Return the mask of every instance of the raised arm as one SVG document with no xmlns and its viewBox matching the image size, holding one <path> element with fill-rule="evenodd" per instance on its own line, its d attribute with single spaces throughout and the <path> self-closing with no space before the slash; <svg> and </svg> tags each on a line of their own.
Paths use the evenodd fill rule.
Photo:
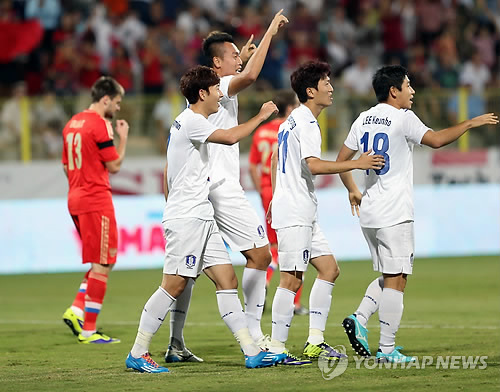
<svg viewBox="0 0 500 392">
<path fill-rule="evenodd" d="M 116 128 L 116 132 L 117 132 L 120 138 L 119 144 L 117 148 L 117 152 L 120 158 L 112 161 L 106 162 L 106 167 L 110 173 L 116 173 L 120 170 L 124 157 L 125 157 L 126 147 L 128 137 L 129 127 L 128 123 L 124 120 L 117 120 Z"/>
<path fill-rule="evenodd" d="M 276 105 L 271 101 L 270 101 L 263 104 L 258 114 L 245 123 L 229 129 L 218 129 L 211 134 L 206 141 L 213 143 L 229 145 L 233 145 L 252 133 L 257 127 L 259 125 L 273 114 L 278 112 Z"/>
<path fill-rule="evenodd" d="M 288 19 L 282 14 L 283 10 L 282 8 L 274 17 L 259 45 L 252 54 L 245 67 L 241 72 L 231 79 L 228 89 L 228 95 L 232 97 L 255 82 L 259 75 L 263 66 L 273 36 L 276 35 L 280 28 L 288 22 Z M 247 42 L 247 46 L 252 45 Z"/>
<path fill-rule="evenodd" d="M 425 133 L 420 143 L 436 149 L 449 144 L 453 142 L 463 135 L 467 130 L 485 125 L 495 125 L 499 123 L 498 116 L 493 113 L 488 113 L 460 123 L 456 125 L 436 132 L 429 130 Z"/>
</svg>

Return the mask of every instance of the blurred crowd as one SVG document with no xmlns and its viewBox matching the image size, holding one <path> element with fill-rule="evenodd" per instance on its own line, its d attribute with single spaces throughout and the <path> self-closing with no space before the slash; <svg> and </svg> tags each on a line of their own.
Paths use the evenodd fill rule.
<svg viewBox="0 0 500 392">
<path fill-rule="evenodd" d="M 371 94 L 371 75 L 380 64 L 402 64 L 409 69 L 413 86 L 417 89 L 428 87 L 436 89 L 452 90 L 465 85 L 473 97 L 469 103 L 474 112 L 485 108 L 482 95 L 487 87 L 500 85 L 500 0 L 183 0 L 24 0 L 0 0 L 0 32 L 35 21 L 41 27 L 40 39 L 35 44 L 36 28 L 28 24 L 17 38 L 19 46 L 32 47 L 26 54 L 0 48 L 0 96 L 16 98 L 23 94 L 34 95 L 57 96 L 73 96 L 85 93 L 101 73 L 111 75 L 123 85 L 128 94 L 159 95 L 178 83 L 180 76 L 191 66 L 205 62 L 200 51 L 203 39 L 213 29 L 231 33 L 240 48 L 253 33 L 257 45 L 275 12 L 282 8 L 291 23 L 275 38 L 256 86 L 262 90 L 288 87 L 290 72 L 303 62 L 313 59 L 323 59 L 333 66 L 336 86 L 344 86 L 354 97 Z M 5 103 L 0 111 L 0 120 L 4 127 L 13 109 Z M 452 112 L 459 102 L 449 101 L 448 108 Z M 58 121 L 65 121 L 65 115 L 60 113 Z M 7 34 L 0 43 L 6 45 Z M 57 121 L 51 119 L 52 127 Z"/>
</svg>

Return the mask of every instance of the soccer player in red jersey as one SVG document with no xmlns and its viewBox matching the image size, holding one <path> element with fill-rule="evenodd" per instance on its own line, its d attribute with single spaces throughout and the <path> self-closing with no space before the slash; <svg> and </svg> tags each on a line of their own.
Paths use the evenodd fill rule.
<svg viewBox="0 0 500 392">
<path fill-rule="evenodd" d="M 283 90 L 278 93 L 273 101 L 277 106 L 279 110 L 279 117 L 259 127 L 254 134 L 249 156 L 249 165 L 251 178 L 255 188 L 260 194 L 264 211 L 267 212 L 272 198 L 271 173 L 271 158 L 273 150 L 277 142 L 278 129 L 288 116 L 299 104 L 296 94 L 291 90 Z M 267 222 L 267 234 L 270 244 L 272 258 L 272 262 L 267 269 L 266 280 L 266 287 L 268 286 L 272 277 L 274 271 L 278 265 L 277 238 L 276 233 Z M 302 315 L 308 314 L 308 310 L 300 304 L 302 290 L 302 286 L 297 292 L 295 298 L 295 314 Z"/>
<path fill-rule="evenodd" d="M 125 120 L 116 120 L 116 131 L 120 138 L 117 149 L 113 143 L 113 130 L 111 122 L 115 113 L 119 111 L 124 90 L 122 86 L 111 77 L 100 77 L 91 88 L 92 103 L 88 109 L 72 117 L 63 130 L 64 147 L 62 157 L 62 164 L 69 183 L 68 208 L 82 242 L 82 262 L 91 264 L 90 270 L 86 274 L 75 299 L 71 307 L 67 309 L 63 316 L 63 320 L 78 338 L 80 343 L 92 344 L 118 343 L 119 339 L 114 339 L 96 331 L 96 320 L 101 309 L 107 286 L 108 275 L 116 261 L 117 247 L 117 229 L 109 179 L 109 173 L 117 173 L 120 169 L 125 153 L 129 127 Z"/>
</svg>

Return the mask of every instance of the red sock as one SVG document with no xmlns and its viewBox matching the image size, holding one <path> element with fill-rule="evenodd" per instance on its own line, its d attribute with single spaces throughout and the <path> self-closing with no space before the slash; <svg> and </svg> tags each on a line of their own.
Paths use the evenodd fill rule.
<svg viewBox="0 0 500 392">
<path fill-rule="evenodd" d="M 295 307 L 299 307 L 300 305 L 300 300 L 302 292 L 303 285 L 302 284 L 296 293 L 294 300 L 294 303 Z"/>
<path fill-rule="evenodd" d="M 87 284 L 88 276 L 90 271 L 88 271 L 85 276 L 81 284 L 80 285 L 79 290 L 71 306 L 74 312 L 80 310 L 82 314 L 77 314 L 77 316 L 82 317 L 84 312 L 85 302 L 85 297 L 87 288 Z"/>
<path fill-rule="evenodd" d="M 88 280 L 85 301 L 85 310 L 83 330 L 88 331 L 96 331 L 96 321 L 101 309 L 107 286 L 108 275 L 90 272 Z"/>
</svg>

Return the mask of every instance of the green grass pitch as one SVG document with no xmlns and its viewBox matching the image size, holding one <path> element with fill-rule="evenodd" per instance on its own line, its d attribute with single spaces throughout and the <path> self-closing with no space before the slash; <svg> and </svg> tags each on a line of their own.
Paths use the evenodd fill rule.
<svg viewBox="0 0 500 392">
<path fill-rule="evenodd" d="M 347 346 L 350 364 L 343 374 L 330 380 L 324 380 L 316 362 L 305 368 L 277 367 L 251 370 L 245 369 L 243 357 L 236 342 L 221 320 L 217 308 L 213 284 L 202 275 L 194 288 L 193 299 L 185 331 L 187 346 L 206 361 L 201 364 L 177 364 L 169 366 L 171 373 L 154 375 L 125 372 L 124 360 L 132 345 L 143 305 L 161 281 L 161 270 L 133 271 L 116 271 L 112 273 L 103 309 L 97 324 L 106 334 L 122 339 L 122 344 L 97 347 L 77 344 L 76 339 L 61 319 L 63 312 L 71 303 L 83 274 L 61 274 L 0 276 L 0 391 L 257 391 L 316 391 L 320 390 L 369 391 L 397 391 L 412 390 L 441 391 L 497 391 L 500 383 L 500 257 L 417 259 L 405 293 L 405 310 L 396 343 L 405 347 L 405 353 L 417 356 L 460 356 L 487 356 L 486 369 L 436 369 L 435 365 L 421 369 L 393 369 L 356 367 L 348 341 L 340 324 L 343 318 L 356 309 L 367 285 L 376 275 L 372 270 L 370 262 L 340 262 L 341 275 L 334 289 L 332 306 L 325 335 L 330 344 Z M 296 316 L 293 321 L 288 346 L 293 353 L 300 355 L 308 332 L 308 317 Z M 153 358 L 162 364 L 169 334 L 169 324 L 167 320 L 153 340 L 151 351 Z M 376 351 L 379 334 L 378 320 L 376 316 L 368 323 L 371 352 Z M 262 325 L 265 333 L 270 333 L 270 305 L 278 277 L 275 273 Z M 303 303 L 307 303 L 308 294 L 316 273 L 311 267 L 306 275 Z M 237 274 L 241 278 L 242 268 L 237 267 Z"/>
</svg>

